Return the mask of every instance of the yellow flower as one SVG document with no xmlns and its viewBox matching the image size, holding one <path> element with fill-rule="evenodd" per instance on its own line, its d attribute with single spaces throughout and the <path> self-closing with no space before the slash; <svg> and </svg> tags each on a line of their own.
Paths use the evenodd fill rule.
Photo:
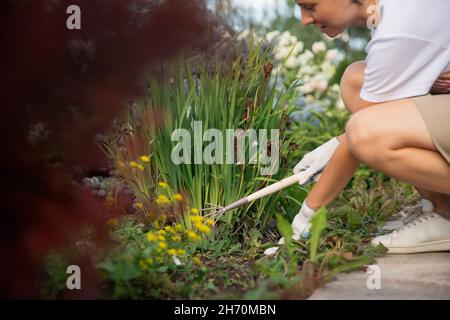
<svg viewBox="0 0 450 320">
<path fill-rule="evenodd" d="M 158 247 L 162 249 L 167 249 L 167 243 L 165 242 L 161 242 L 163 241 L 159 242 Z"/>
<path fill-rule="evenodd" d="M 147 258 L 146 261 L 147 264 L 152 265 L 154 262 L 155 261 L 151 258 Z"/>
<path fill-rule="evenodd" d="M 158 235 L 158 240 L 161 241 L 165 241 L 165 237 L 162 235 Z"/>
<path fill-rule="evenodd" d="M 182 249 L 178 249 L 177 251 L 178 255 L 182 255 L 186 254 L 186 250 Z"/>
<path fill-rule="evenodd" d="M 174 224 L 176 225 L 172 228 L 176 231 L 179 232 L 183 230 L 183 226 L 180 224 Z"/>
<path fill-rule="evenodd" d="M 192 260 L 196 265 L 201 266 L 202 264 L 202 263 L 200 259 L 201 258 L 195 257 L 194 256 Z"/>
<path fill-rule="evenodd" d="M 176 233 L 172 226 L 168 226 L 170 225 L 164 227 L 164 228 L 166 231 L 171 233 L 174 234 Z"/>
<path fill-rule="evenodd" d="M 159 234 L 163 235 L 163 236 L 167 235 L 167 232 L 165 230 L 161 229 L 160 231 L 159 229 Z"/>
<path fill-rule="evenodd" d="M 157 199 L 155 201 L 157 205 L 164 205 L 169 203 L 170 202 L 168 197 L 164 195 L 159 195 Z"/>
<path fill-rule="evenodd" d="M 183 196 L 180 194 L 178 193 L 174 195 L 173 198 L 173 199 L 177 201 L 181 201 L 183 200 Z"/>
<path fill-rule="evenodd" d="M 137 164 L 136 166 L 140 171 L 144 171 L 145 169 L 145 167 L 141 164 Z"/>
<path fill-rule="evenodd" d="M 158 185 L 163 188 L 167 188 L 168 186 L 169 185 L 165 182 L 159 182 Z"/>
<path fill-rule="evenodd" d="M 154 241 L 158 240 L 158 236 L 157 236 L 151 232 L 149 232 L 145 235 L 147 236 L 147 240 L 150 241 Z M 164 238 L 163 239 L 164 241 Z"/>
<path fill-rule="evenodd" d="M 194 232 L 195 231 L 189 230 L 187 232 L 188 237 L 193 240 L 196 241 L 194 240 L 199 240 L 200 238 L 201 237 Z"/>
<path fill-rule="evenodd" d="M 209 218 L 206 222 L 206 224 L 211 226 L 212 225 L 214 224 L 214 220 L 210 219 Z"/>
<path fill-rule="evenodd" d="M 142 209 L 143 207 L 143 203 L 141 202 L 135 202 L 134 205 L 135 208 L 138 209 Z"/>
<path fill-rule="evenodd" d="M 201 223 L 196 223 L 195 226 L 200 232 L 205 233 L 209 233 L 211 230 L 209 226 L 208 228 L 208 226 Z"/>
<path fill-rule="evenodd" d="M 171 237 L 171 240 L 175 242 L 180 241 L 181 241 L 181 237 L 177 235 L 175 235 Z"/>
<path fill-rule="evenodd" d="M 191 221 L 195 223 L 201 223 L 203 221 L 203 217 L 201 216 L 191 216 Z"/>
<path fill-rule="evenodd" d="M 130 167 L 135 168 L 137 167 L 137 163 L 134 161 L 130 161 L 132 162 L 129 162 Z"/>
<path fill-rule="evenodd" d="M 147 155 L 142 155 L 140 158 L 141 161 L 146 163 L 150 162 L 150 157 L 146 156 Z"/>
<path fill-rule="evenodd" d="M 192 208 L 191 211 L 193 214 L 198 214 L 199 212 L 200 211 L 196 208 Z"/>
<path fill-rule="evenodd" d="M 172 256 L 176 255 L 177 254 L 177 250 L 173 248 L 168 250 L 167 249 L 167 253 Z"/>
</svg>

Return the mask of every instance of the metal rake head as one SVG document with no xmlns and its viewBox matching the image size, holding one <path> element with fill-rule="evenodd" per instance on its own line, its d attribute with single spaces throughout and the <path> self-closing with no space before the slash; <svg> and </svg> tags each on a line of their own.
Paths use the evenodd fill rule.
<svg viewBox="0 0 450 320">
<path fill-rule="evenodd" d="M 204 218 L 212 218 L 216 222 L 220 216 L 224 213 L 224 207 L 219 205 L 209 203 L 205 203 L 206 206 L 208 206 L 204 208 L 199 210 L 199 212 L 202 212 Z"/>
</svg>

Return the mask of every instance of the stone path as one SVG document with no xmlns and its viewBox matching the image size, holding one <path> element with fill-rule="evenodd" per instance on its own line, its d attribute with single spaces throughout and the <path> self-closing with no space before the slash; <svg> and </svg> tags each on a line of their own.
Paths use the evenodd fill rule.
<svg viewBox="0 0 450 320">
<path fill-rule="evenodd" d="M 377 265 L 380 269 L 374 268 L 370 269 L 372 273 L 366 273 L 362 271 L 353 272 L 339 275 L 335 281 L 329 283 L 323 288 L 318 289 L 309 299 L 313 300 L 330 299 L 348 299 L 352 300 L 373 299 L 450 299 L 450 252 L 444 252 L 440 253 L 431 253 L 407 255 L 385 255 L 377 259 Z M 376 288 L 377 282 L 374 277 L 379 270 L 379 283 L 380 289 Z"/>
<path fill-rule="evenodd" d="M 450 300 L 450 252 L 441 252 L 437 253 L 430 253 L 406 255 L 387 255 L 377 258 L 377 264 L 366 272 L 359 271 L 338 275 L 337 279 L 327 284 L 322 288 L 318 289 L 310 298 L 311 300 L 330 299 L 350 299 L 354 300 L 369 299 L 441 299 Z M 388 222 L 382 229 L 389 232 L 401 227 L 421 214 L 421 207 L 420 202 L 414 206 L 407 207 L 395 215 L 393 220 Z"/>
</svg>

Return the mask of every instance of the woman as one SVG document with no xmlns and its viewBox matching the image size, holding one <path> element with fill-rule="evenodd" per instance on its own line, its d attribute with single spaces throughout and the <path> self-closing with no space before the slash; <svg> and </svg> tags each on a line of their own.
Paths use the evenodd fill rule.
<svg viewBox="0 0 450 320">
<path fill-rule="evenodd" d="M 361 162 L 394 178 L 412 184 L 422 196 L 422 215 L 393 233 L 373 239 L 373 245 L 383 244 L 390 253 L 411 253 L 450 250 L 450 78 L 450 1 L 444 0 L 419 0 L 298 0 L 304 25 L 314 25 L 331 37 L 337 36 L 350 26 L 363 27 L 373 23 L 372 38 L 366 48 L 367 56 L 366 61 L 353 63 L 346 70 L 341 81 L 341 94 L 346 107 L 352 114 L 342 135 L 332 139 L 305 156 L 295 167 L 294 172 L 302 171 L 300 185 L 308 182 L 314 175 L 323 170 L 319 179 L 304 202 L 293 222 L 293 239 L 298 240 L 307 236 L 312 216 L 319 208 L 328 204 L 337 197 L 354 174 Z M 266 249 L 265 254 L 274 254 L 278 247 Z M 278 244 L 285 243 L 282 238 Z"/>
</svg>

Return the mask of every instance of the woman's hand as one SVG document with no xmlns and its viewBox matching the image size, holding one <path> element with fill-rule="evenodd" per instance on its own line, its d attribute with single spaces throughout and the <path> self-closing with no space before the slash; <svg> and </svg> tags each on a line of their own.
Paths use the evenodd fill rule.
<svg viewBox="0 0 450 320">
<path fill-rule="evenodd" d="M 299 180 L 299 184 L 303 185 L 310 181 L 316 174 L 322 171 L 330 159 L 337 147 L 339 146 L 340 142 L 336 137 L 334 137 L 314 150 L 304 156 L 300 162 L 294 167 L 294 173 L 302 172 L 301 176 Z"/>
<path fill-rule="evenodd" d="M 448 74 L 441 75 L 434 83 L 430 91 L 431 94 L 450 94 L 450 73 L 446 73 Z"/>
</svg>

